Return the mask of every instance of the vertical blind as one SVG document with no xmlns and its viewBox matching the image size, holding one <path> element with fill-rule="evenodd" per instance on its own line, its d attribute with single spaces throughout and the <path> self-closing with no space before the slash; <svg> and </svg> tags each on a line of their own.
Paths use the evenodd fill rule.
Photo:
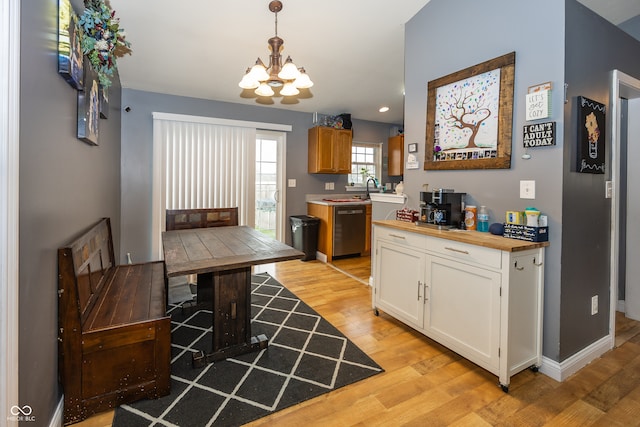
<svg viewBox="0 0 640 427">
<path fill-rule="evenodd" d="M 239 207 L 239 223 L 252 225 L 254 208 L 255 152 L 256 130 L 251 128 L 245 128 L 198 123 L 161 120 L 159 130 L 164 139 L 162 142 L 164 154 L 164 177 L 165 209 L 188 209 L 214 207 Z"/>
<path fill-rule="evenodd" d="M 151 239 L 152 259 L 162 259 L 161 235 L 165 227 L 166 209 L 190 209 L 212 207 L 238 207 L 239 224 L 253 226 L 255 217 L 255 162 L 256 128 L 291 132 L 291 125 L 263 123 L 153 112 L 153 166 Z"/>
</svg>

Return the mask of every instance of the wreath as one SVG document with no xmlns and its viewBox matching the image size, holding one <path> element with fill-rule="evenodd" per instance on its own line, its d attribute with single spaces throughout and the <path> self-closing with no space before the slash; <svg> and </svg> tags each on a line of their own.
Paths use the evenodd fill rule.
<svg viewBox="0 0 640 427">
<path fill-rule="evenodd" d="M 83 54 L 87 56 L 93 68 L 97 73 L 100 84 L 105 87 L 109 87 L 117 66 L 116 58 L 131 53 L 130 44 L 125 38 L 126 34 L 124 29 L 120 28 L 119 19 L 115 17 L 115 11 L 103 0 L 88 0 L 84 11 L 77 23 L 82 30 L 81 43 Z"/>
</svg>

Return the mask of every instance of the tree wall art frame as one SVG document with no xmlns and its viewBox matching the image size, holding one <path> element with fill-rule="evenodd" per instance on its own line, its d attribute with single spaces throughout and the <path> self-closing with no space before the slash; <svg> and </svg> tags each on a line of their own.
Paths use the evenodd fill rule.
<svg viewBox="0 0 640 427">
<path fill-rule="evenodd" d="M 428 82 L 425 157 L 424 170 L 476 169 L 510 169 L 513 110 L 515 59 L 515 51 L 507 54 Z"/>
</svg>

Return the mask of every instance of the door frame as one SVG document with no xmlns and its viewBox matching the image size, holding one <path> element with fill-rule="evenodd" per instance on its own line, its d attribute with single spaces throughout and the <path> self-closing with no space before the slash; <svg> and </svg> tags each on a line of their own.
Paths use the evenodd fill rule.
<svg viewBox="0 0 640 427">
<path fill-rule="evenodd" d="M 0 383 L 0 420 L 8 419 L 10 412 L 10 408 L 15 405 L 19 405 L 19 256 L 19 137 L 20 115 L 20 37 L 21 17 L 19 0 L 9 0 L 0 5 L 0 56 L 3 60 L 0 69 L 0 97 L 3 101 L 0 105 L 0 173 L 2 177 L 0 192 L 0 355 L 0 377 L 4 379 Z"/>
<path fill-rule="evenodd" d="M 620 234 L 621 225 L 618 220 L 621 208 L 621 196 L 619 190 L 620 183 L 622 182 L 621 169 L 621 115 L 622 111 L 621 98 L 632 99 L 640 97 L 640 80 L 630 76 L 618 70 L 612 70 L 611 75 L 610 102 L 611 156 L 611 179 L 612 192 L 610 233 L 611 237 L 610 272 L 610 310 L 609 333 L 610 349 L 615 346 L 615 325 L 618 300 L 618 284 L 620 275 L 619 268 L 619 247 L 621 238 Z"/>
<path fill-rule="evenodd" d="M 286 182 L 286 141 L 287 133 L 283 131 L 268 130 L 262 129 L 256 129 L 256 138 L 266 136 L 274 139 L 277 143 L 277 176 L 276 180 L 277 184 L 276 196 L 273 197 L 276 199 L 276 240 L 284 242 L 286 233 L 286 195 L 287 191 Z"/>
</svg>

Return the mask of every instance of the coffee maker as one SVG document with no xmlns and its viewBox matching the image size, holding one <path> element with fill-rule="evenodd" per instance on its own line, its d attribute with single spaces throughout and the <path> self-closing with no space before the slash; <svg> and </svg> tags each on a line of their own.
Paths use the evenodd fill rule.
<svg viewBox="0 0 640 427">
<path fill-rule="evenodd" d="M 420 214 L 417 224 L 431 226 L 441 228 L 461 228 L 461 224 L 464 224 L 465 193 L 457 193 L 452 189 L 436 189 L 430 192 L 420 192 Z"/>
</svg>

